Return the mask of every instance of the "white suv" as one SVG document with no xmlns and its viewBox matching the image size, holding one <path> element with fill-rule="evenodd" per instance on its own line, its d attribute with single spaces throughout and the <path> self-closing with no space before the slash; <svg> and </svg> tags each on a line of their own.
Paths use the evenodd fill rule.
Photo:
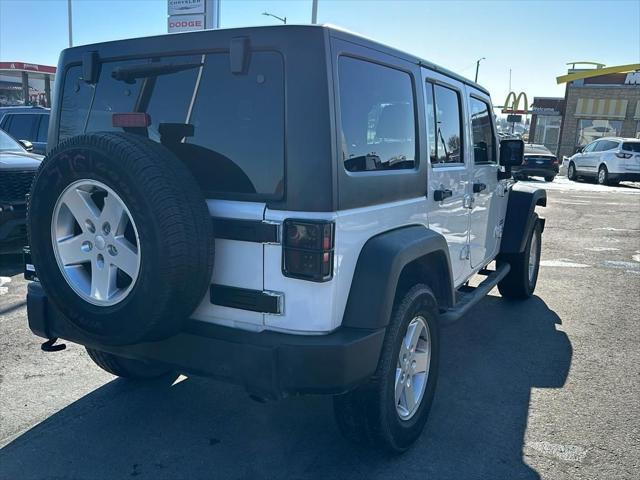
<svg viewBox="0 0 640 480">
<path fill-rule="evenodd" d="M 567 174 L 568 178 L 575 181 L 579 177 L 588 177 L 595 178 L 600 185 L 615 185 L 622 181 L 640 181 L 640 140 L 631 138 L 611 137 L 596 140 L 588 144 L 569 159 Z"/>
<path fill-rule="evenodd" d="M 439 324 L 459 318 L 496 286 L 505 298 L 527 299 L 536 287 L 544 222 L 534 210 L 546 204 L 546 191 L 514 184 L 509 168 L 522 164 L 524 144 L 515 138 L 498 143 L 489 93 L 477 84 L 420 59 L 348 33 L 320 26 L 283 26 L 208 31 L 120 41 L 68 49 L 61 56 L 48 155 L 38 173 L 30 194 L 29 227 L 34 270 L 39 281 L 28 285 L 28 324 L 34 333 L 48 339 L 43 349 L 57 351 L 56 337 L 85 345 L 92 359 L 104 370 L 123 377 L 146 378 L 173 372 L 206 375 L 241 384 L 255 397 L 273 399 L 302 394 L 334 394 L 337 423 L 348 438 L 376 443 L 397 452 L 408 448 L 423 429 L 434 394 L 438 370 Z M 468 281 L 477 274 L 483 279 L 475 288 Z"/>
</svg>

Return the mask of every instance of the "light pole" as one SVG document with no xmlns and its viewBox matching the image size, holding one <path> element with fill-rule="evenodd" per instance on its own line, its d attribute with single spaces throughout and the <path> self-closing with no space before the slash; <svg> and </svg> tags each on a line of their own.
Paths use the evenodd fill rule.
<svg viewBox="0 0 640 480">
<path fill-rule="evenodd" d="M 312 0 L 312 24 L 316 24 L 317 22 L 317 14 L 318 4 L 318 0 Z"/>
<path fill-rule="evenodd" d="M 68 8 L 68 35 L 69 47 L 73 47 L 72 28 L 72 4 L 71 0 L 67 0 Z"/>
<path fill-rule="evenodd" d="M 267 12 L 263 12 L 262 15 L 267 16 L 269 16 L 277 19 L 281 21 L 285 24 L 287 23 L 287 18 L 285 17 L 280 17 L 276 15 Z"/>
<path fill-rule="evenodd" d="M 475 81 L 476 83 L 478 79 L 478 75 L 479 67 L 481 61 L 487 59 L 484 57 L 481 58 L 479 58 L 476 63 Z"/>
</svg>

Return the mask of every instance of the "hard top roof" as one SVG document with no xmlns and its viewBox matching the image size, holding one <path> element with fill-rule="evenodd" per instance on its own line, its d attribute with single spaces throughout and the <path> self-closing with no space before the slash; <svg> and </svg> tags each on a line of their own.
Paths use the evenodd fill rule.
<svg viewBox="0 0 640 480">
<path fill-rule="evenodd" d="M 376 41 L 366 37 L 334 25 L 302 25 L 289 24 L 285 25 L 261 26 L 230 28 L 219 29 L 227 33 L 248 34 L 253 30 L 288 29 L 324 29 L 333 37 L 342 39 L 398 57 L 410 62 L 423 66 L 468 85 L 488 95 L 490 94 L 484 87 L 469 79 L 426 60 Z M 126 42 L 130 40 L 138 40 L 142 38 L 146 39 L 178 36 L 199 36 L 214 33 L 216 30 L 204 30 L 195 32 L 186 32 L 128 39 L 124 40 L 117 40 L 84 45 L 63 50 L 63 52 L 73 52 L 79 50 L 85 51 L 96 46 Z"/>
</svg>

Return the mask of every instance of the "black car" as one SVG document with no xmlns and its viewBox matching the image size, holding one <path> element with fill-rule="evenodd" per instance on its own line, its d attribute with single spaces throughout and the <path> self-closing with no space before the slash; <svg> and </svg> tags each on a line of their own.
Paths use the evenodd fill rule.
<svg viewBox="0 0 640 480">
<path fill-rule="evenodd" d="M 530 144 L 525 144 L 524 156 L 524 160 L 521 166 L 512 167 L 513 174 L 515 179 L 525 180 L 530 176 L 539 177 L 543 177 L 545 181 L 552 182 L 559 171 L 559 163 L 557 157 L 548 149 L 544 145 Z"/>
<path fill-rule="evenodd" d="M 39 155 L 28 152 L 23 145 L 5 132 L 0 129 L 0 253 L 18 253 L 26 243 L 26 196 L 29 191 L 33 178 L 43 157 Z"/>
<path fill-rule="evenodd" d="M 35 107 L 10 107 L 0 108 L 0 128 L 18 140 L 25 140 L 29 142 L 33 145 L 33 152 L 44 155 L 46 152 L 50 112 L 49 108 Z"/>
</svg>

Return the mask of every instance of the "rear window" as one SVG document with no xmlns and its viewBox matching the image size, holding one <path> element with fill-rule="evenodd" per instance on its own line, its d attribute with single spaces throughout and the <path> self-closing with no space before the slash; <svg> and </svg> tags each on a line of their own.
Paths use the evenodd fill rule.
<svg viewBox="0 0 640 480">
<path fill-rule="evenodd" d="M 35 122 L 40 120 L 40 115 L 20 114 L 13 114 L 9 120 L 8 132 L 15 138 L 21 140 L 27 140 L 31 141 L 36 140 L 33 138 L 34 126 Z"/>
<path fill-rule="evenodd" d="M 36 140 L 37 142 L 41 142 L 43 143 L 47 142 L 48 131 L 49 123 L 49 115 L 40 115 L 40 121 L 38 133 Z"/>
<path fill-rule="evenodd" d="M 640 142 L 624 142 L 622 145 L 622 150 L 631 151 L 636 153 L 640 153 Z"/>
<path fill-rule="evenodd" d="M 65 77 L 60 105 L 58 141 L 83 133 L 88 114 L 92 96 L 95 88 L 82 80 L 82 70 L 81 66 L 73 66 L 67 70 Z"/>
<path fill-rule="evenodd" d="M 68 71 L 63 93 L 60 124 L 60 139 L 87 131 L 123 131 L 111 124 L 113 113 L 146 112 L 150 119 L 149 128 L 135 131 L 167 146 L 187 165 L 207 195 L 243 199 L 277 199 L 282 197 L 284 190 L 284 68 L 282 56 L 276 52 L 252 52 L 246 74 L 231 74 L 229 54 L 225 53 L 171 57 L 161 57 L 104 63 L 95 90 L 79 79 L 79 72 L 72 68 Z M 91 108 L 87 118 L 85 111 L 90 104 Z"/>
</svg>

